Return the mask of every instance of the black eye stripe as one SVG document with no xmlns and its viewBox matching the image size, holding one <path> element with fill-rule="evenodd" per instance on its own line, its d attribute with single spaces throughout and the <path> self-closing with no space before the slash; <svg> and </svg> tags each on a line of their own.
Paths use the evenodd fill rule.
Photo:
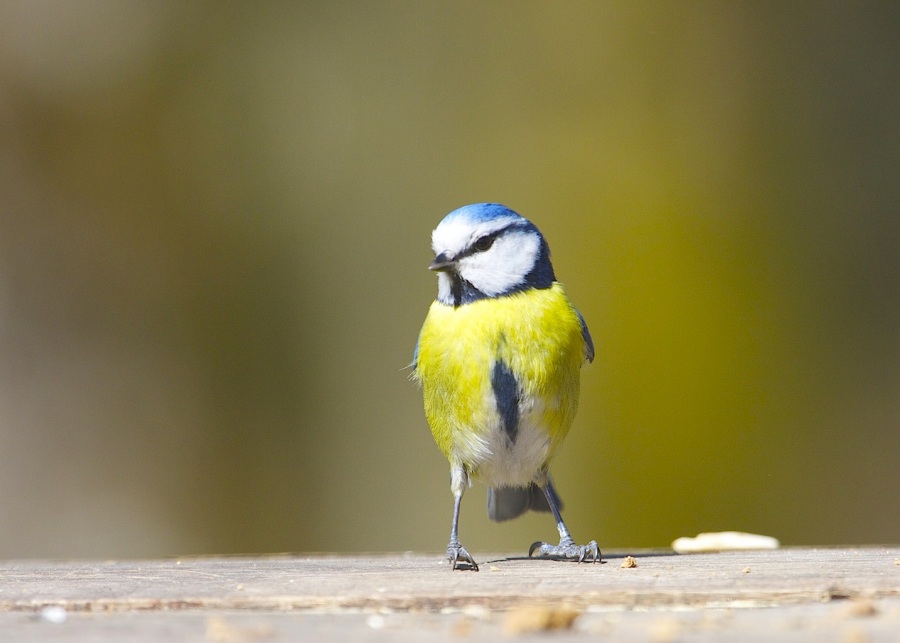
<svg viewBox="0 0 900 643">
<path fill-rule="evenodd" d="M 528 224 L 522 224 L 514 223 L 503 228 L 484 235 L 476 240 L 463 252 L 457 257 L 460 258 L 468 256 L 488 250 L 499 237 L 513 231 L 527 231 L 530 229 Z"/>
</svg>

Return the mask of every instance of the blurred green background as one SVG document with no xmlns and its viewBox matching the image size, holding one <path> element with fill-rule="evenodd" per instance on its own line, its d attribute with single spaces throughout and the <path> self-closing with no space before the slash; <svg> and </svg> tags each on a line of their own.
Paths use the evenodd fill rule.
<svg viewBox="0 0 900 643">
<path fill-rule="evenodd" d="M 658 546 L 701 531 L 735 529 L 774 535 L 787 544 L 878 543 L 900 541 L 900 82 L 900 12 L 896 3 L 748 3 L 216 2 L 3 0 L 0 4 L 0 557 L 127 557 L 272 551 L 444 550 L 452 512 L 448 467 L 432 441 L 407 364 L 437 281 L 428 271 L 430 231 L 447 212 L 470 201 L 501 201 L 533 220 L 551 241 L 557 273 L 590 325 L 599 358 L 583 371 L 582 411 L 553 469 L 573 535 L 608 548 Z M 485 518 L 483 486 L 475 485 L 464 501 L 460 536 L 470 551 L 525 550 L 533 540 L 556 537 L 546 514 L 494 525 Z"/>
</svg>

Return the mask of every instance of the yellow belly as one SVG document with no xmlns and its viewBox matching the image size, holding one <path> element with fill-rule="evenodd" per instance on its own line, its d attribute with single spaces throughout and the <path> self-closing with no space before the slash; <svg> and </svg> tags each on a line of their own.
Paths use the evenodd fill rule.
<svg viewBox="0 0 900 643">
<path fill-rule="evenodd" d="M 576 413 L 579 391 L 579 371 L 584 358 L 584 345 L 579 318 L 559 283 L 548 289 L 532 290 L 504 297 L 481 300 L 455 308 L 435 301 L 430 308 L 419 338 L 416 375 L 423 387 L 425 411 L 436 443 L 453 465 L 462 465 L 474 477 L 494 486 L 521 486 L 540 479 L 544 469 L 569 429 Z M 513 374 L 518 385 L 518 433 L 512 442 L 505 434 L 491 382 L 492 369 L 497 361 L 503 362 Z"/>
</svg>

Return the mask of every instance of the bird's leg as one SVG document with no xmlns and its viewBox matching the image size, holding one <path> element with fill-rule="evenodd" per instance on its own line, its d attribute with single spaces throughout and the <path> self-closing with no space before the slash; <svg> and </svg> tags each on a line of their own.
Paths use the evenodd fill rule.
<svg viewBox="0 0 900 643">
<path fill-rule="evenodd" d="M 460 543 L 458 537 L 458 526 L 461 502 L 464 491 L 468 483 L 468 475 L 462 467 L 454 467 L 451 472 L 451 486 L 454 493 L 454 508 L 450 539 L 447 549 L 447 557 L 452 570 L 466 569 L 457 565 L 468 564 L 471 571 L 479 571 L 477 564 L 469 553 Z"/>
<path fill-rule="evenodd" d="M 556 495 L 552 490 L 550 480 L 542 487 L 556 522 L 560 537 L 559 545 L 553 545 L 540 541 L 533 543 L 529 549 L 529 557 L 536 553 L 538 556 L 557 559 L 597 562 L 601 561 L 601 553 L 596 541 L 591 541 L 586 545 L 577 545 L 570 535 L 561 515 L 556 499 Z"/>
<path fill-rule="evenodd" d="M 465 569 L 459 564 L 468 564 L 473 571 L 478 571 L 478 566 L 472 557 L 468 552 L 460 543 L 458 539 L 458 520 L 462 495 L 458 493 L 455 497 L 453 519 L 450 540 L 447 549 L 447 557 L 451 566 L 451 570 L 460 569 Z"/>
</svg>

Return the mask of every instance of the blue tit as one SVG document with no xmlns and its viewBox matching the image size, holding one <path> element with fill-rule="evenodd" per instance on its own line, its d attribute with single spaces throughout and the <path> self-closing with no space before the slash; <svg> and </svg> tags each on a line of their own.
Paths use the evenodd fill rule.
<svg viewBox="0 0 900 643">
<path fill-rule="evenodd" d="M 528 552 L 549 558 L 600 561 L 600 553 L 596 541 L 576 546 L 561 517 L 561 504 L 547 468 L 574 420 L 578 402 L 581 366 L 594 358 L 593 342 L 583 317 L 572 305 L 554 274 L 547 241 L 533 223 L 501 204 L 483 203 L 464 206 L 448 214 L 431 234 L 435 256 L 428 268 L 438 275 L 438 296 L 430 307 L 419 336 L 413 360 L 413 376 L 423 389 L 425 411 L 434 439 L 451 464 L 451 488 L 455 501 L 447 556 L 452 569 L 479 567 L 457 538 L 461 500 L 472 479 L 488 485 L 488 516 L 497 521 L 509 520 L 531 510 L 552 512 L 561 538 L 558 545 L 536 541 Z"/>
</svg>

